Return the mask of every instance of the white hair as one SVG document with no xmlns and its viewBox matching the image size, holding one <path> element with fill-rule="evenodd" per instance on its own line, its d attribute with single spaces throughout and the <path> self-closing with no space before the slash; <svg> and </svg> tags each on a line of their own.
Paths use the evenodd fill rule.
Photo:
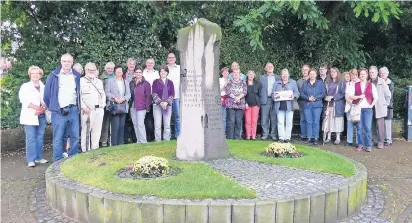
<svg viewBox="0 0 412 223">
<path fill-rule="evenodd" d="M 79 63 L 77 63 L 73 65 L 73 69 L 77 70 L 76 71 L 80 70 L 80 72 L 78 72 L 82 74 L 84 70 L 83 71 L 83 66 Z"/>
<path fill-rule="evenodd" d="M 281 73 L 286 72 L 289 74 L 289 73 L 288 69 L 284 68 L 286 69 L 282 69 Z"/>
<path fill-rule="evenodd" d="M 105 65 L 105 69 L 108 69 L 106 68 L 110 67 L 114 68 L 115 66 L 116 65 L 112 62 L 109 62 Z"/>
<path fill-rule="evenodd" d="M 132 57 L 130 58 L 128 58 L 127 63 L 128 64 L 134 62 L 132 63 L 136 63 L 136 59 Z"/>
<path fill-rule="evenodd" d="M 95 64 L 96 63 L 89 62 L 85 65 L 84 69 L 86 70 L 89 69 L 90 66 L 93 66 L 97 68 Z"/>
<path fill-rule="evenodd" d="M 374 69 L 377 73 L 378 72 L 378 68 L 375 66 L 370 66 L 369 70 L 370 69 Z"/>
<path fill-rule="evenodd" d="M 382 67 L 379 69 L 379 73 L 385 73 L 389 74 L 389 71 L 387 67 Z"/>
</svg>

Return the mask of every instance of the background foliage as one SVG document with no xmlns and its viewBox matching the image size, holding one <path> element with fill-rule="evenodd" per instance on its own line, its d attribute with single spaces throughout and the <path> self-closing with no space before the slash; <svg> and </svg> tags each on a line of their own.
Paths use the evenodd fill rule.
<svg viewBox="0 0 412 223">
<path fill-rule="evenodd" d="M 125 65 L 126 58 L 133 56 L 138 59 L 138 65 L 143 66 L 146 58 L 153 57 L 158 65 L 166 62 L 167 52 L 177 52 L 175 48 L 177 30 L 186 26 L 196 18 L 205 18 L 220 25 L 223 33 L 221 49 L 221 66 L 228 66 L 234 61 L 239 62 L 243 73 L 252 70 L 262 74 L 264 63 L 268 61 L 274 62 L 278 73 L 282 68 L 289 68 L 293 78 L 299 78 L 301 65 L 307 63 L 316 67 L 325 62 L 344 71 L 357 67 L 363 67 L 372 65 L 389 67 L 390 78 L 395 81 L 395 113 L 399 119 L 404 113 L 404 88 L 411 84 L 412 54 L 412 2 L 335 2 L 293 1 L 251 2 L 77 2 L 23 2 L 1 1 L 2 41 L 2 56 L 15 58 L 12 70 L 1 81 L 1 128 L 17 127 L 20 107 L 17 94 L 22 83 L 28 81 L 27 70 L 30 65 L 39 65 L 48 73 L 59 64 L 59 58 L 63 53 L 70 52 L 75 56 L 75 61 L 84 64 L 90 61 L 95 62 L 102 69 L 106 62 L 111 61 Z M 13 52 L 12 42 L 18 42 L 19 48 Z"/>
</svg>

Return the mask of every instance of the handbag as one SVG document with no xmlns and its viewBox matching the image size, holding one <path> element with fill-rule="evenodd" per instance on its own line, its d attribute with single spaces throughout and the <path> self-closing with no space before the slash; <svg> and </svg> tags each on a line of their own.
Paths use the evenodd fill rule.
<svg viewBox="0 0 412 223">
<path fill-rule="evenodd" d="M 113 99 L 114 100 L 110 100 L 109 105 L 106 106 L 106 109 L 110 114 L 115 115 L 120 114 L 124 114 L 128 113 L 127 104 L 126 100 L 121 103 L 115 103 L 117 102 Z M 126 93 L 126 87 L 125 82 L 124 80 L 125 91 Z"/>
<path fill-rule="evenodd" d="M 354 123 L 356 123 L 360 121 L 361 115 L 361 110 L 360 103 L 363 99 L 364 98 L 360 99 L 358 103 L 356 104 L 354 104 L 352 103 L 349 113 L 349 120 Z M 361 93 L 364 94 L 364 92 Z M 366 91 L 366 86 L 365 89 Z"/>
</svg>

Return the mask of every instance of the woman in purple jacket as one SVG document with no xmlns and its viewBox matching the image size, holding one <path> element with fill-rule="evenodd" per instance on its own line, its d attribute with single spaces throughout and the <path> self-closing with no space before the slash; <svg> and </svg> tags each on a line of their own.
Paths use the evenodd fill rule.
<svg viewBox="0 0 412 223">
<path fill-rule="evenodd" d="M 133 124 L 136 135 L 136 139 L 137 143 L 147 143 L 146 135 L 146 131 L 144 122 L 146 113 L 150 111 L 151 102 L 152 102 L 151 88 L 149 82 L 144 79 L 142 68 L 136 67 L 134 71 L 135 77 L 129 82 L 131 95 L 131 107 L 130 111 Z"/>
<path fill-rule="evenodd" d="M 173 82 L 167 78 L 169 71 L 168 67 L 166 65 L 162 65 L 159 69 L 159 74 L 160 78 L 154 81 L 152 87 L 152 94 L 154 103 L 153 108 L 153 115 L 155 123 L 155 141 L 162 141 L 161 127 L 162 119 L 163 117 L 163 124 L 164 128 L 163 135 L 163 140 L 169 141 L 171 136 L 170 127 L 171 115 L 172 111 L 171 106 L 175 95 Z"/>
</svg>

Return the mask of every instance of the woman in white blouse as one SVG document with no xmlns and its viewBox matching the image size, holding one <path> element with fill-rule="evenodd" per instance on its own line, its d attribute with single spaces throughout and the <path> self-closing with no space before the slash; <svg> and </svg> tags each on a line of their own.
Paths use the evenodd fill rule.
<svg viewBox="0 0 412 223">
<path fill-rule="evenodd" d="M 47 163 L 48 161 L 42 158 L 43 151 L 44 135 L 46 124 L 45 112 L 46 108 L 43 98 L 44 92 L 44 85 L 40 80 L 43 75 L 43 70 L 37 66 L 31 66 L 28 70 L 28 74 L 30 78 L 30 81 L 22 85 L 19 92 L 19 98 L 22 105 L 20 116 L 20 124 L 24 125 L 26 137 L 26 159 L 29 167 L 34 167 L 36 163 Z"/>
<path fill-rule="evenodd" d="M 225 67 L 221 69 L 222 78 L 219 78 L 220 94 L 221 99 L 222 103 L 221 105 L 222 111 L 223 126 L 225 131 L 226 131 L 226 87 L 228 83 L 229 68 L 227 67 Z"/>
</svg>

